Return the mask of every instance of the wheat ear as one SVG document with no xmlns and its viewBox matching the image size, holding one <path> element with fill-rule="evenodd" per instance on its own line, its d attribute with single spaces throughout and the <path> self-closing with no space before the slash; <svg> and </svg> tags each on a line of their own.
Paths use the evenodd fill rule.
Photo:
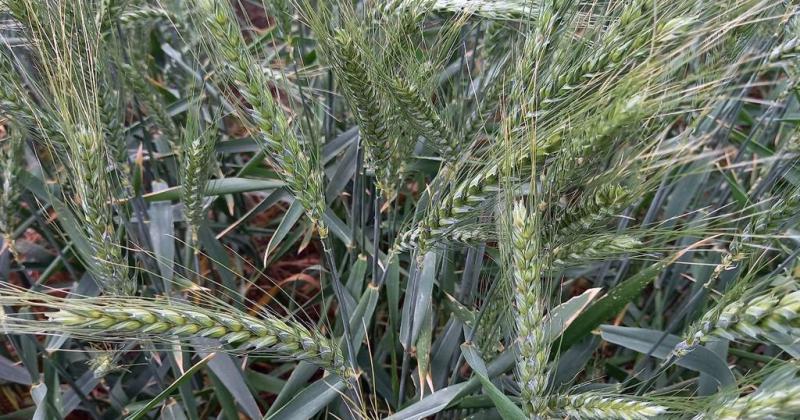
<svg viewBox="0 0 800 420">
<path fill-rule="evenodd" d="M 567 213 L 555 220 L 557 227 L 556 231 L 559 237 L 571 237 L 577 233 L 588 229 L 607 219 L 623 209 L 629 202 L 632 196 L 629 189 L 617 184 L 604 185 L 589 193 L 576 205 L 568 209 Z"/>
<path fill-rule="evenodd" d="M 134 64 L 121 64 L 120 69 L 124 75 L 125 81 L 132 90 L 137 93 L 137 99 L 143 103 L 149 116 L 164 136 L 170 141 L 176 141 L 181 138 L 177 126 L 170 116 L 168 111 L 162 100 L 147 79 L 147 66 L 141 63 Z"/>
<path fill-rule="evenodd" d="M 450 129 L 429 100 L 423 96 L 419 88 L 413 83 L 403 78 L 398 77 L 393 80 L 391 86 L 394 93 L 393 97 L 397 103 L 396 109 L 401 110 L 419 134 L 427 139 L 432 145 L 443 157 L 446 162 L 450 162 L 457 154 L 460 148 L 460 144 Z"/>
<path fill-rule="evenodd" d="M 798 369 L 795 365 L 787 364 L 779 368 L 768 376 L 755 391 L 748 395 L 739 397 L 732 400 L 723 400 L 716 407 L 695 417 L 694 420 L 705 419 L 735 420 L 742 419 L 793 419 L 800 415 L 800 401 L 797 397 L 800 393 L 800 378 L 798 378 Z"/>
<path fill-rule="evenodd" d="M 692 341 L 698 340 L 703 341 L 712 336 L 720 337 L 731 340 L 738 340 L 745 339 L 756 340 L 765 339 L 776 344 L 790 344 L 800 339 L 800 291 L 795 291 L 780 297 L 775 293 L 771 292 L 748 299 L 744 299 L 732 302 L 725 306 L 720 311 L 714 310 L 710 311 L 702 318 L 700 330 L 693 334 Z"/>
<path fill-rule="evenodd" d="M 526 412 L 533 418 L 543 418 L 546 414 L 545 390 L 548 378 L 547 365 L 549 354 L 549 347 L 542 324 L 546 305 L 544 290 L 540 276 L 541 268 L 541 259 L 539 253 L 539 243 L 536 214 L 530 214 L 522 202 L 516 202 L 512 211 L 512 230 L 511 234 L 514 293 L 516 305 L 516 322 L 519 345 L 519 353 L 517 363 L 517 374 L 519 378 L 523 403 Z"/>
<path fill-rule="evenodd" d="M 360 136 L 363 141 L 366 159 L 370 168 L 375 174 L 378 187 L 387 198 L 392 195 L 397 179 L 397 172 L 392 158 L 393 152 L 397 146 L 397 138 L 392 138 L 388 135 L 387 118 L 383 106 L 383 100 L 379 95 L 368 69 L 364 54 L 356 44 L 351 35 L 343 30 L 337 30 L 333 39 L 333 47 L 329 59 L 333 64 L 349 103 L 352 112 L 358 123 Z"/>
<path fill-rule="evenodd" d="M 195 0 L 203 16 L 205 26 L 209 31 L 213 39 L 209 46 L 213 51 L 225 77 L 234 82 L 239 91 L 252 108 L 248 115 L 260 132 L 259 138 L 263 147 L 277 168 L 280 175 L 294 195 L 303 205 L 309 218 L 317 227 L 320 237 L 324 238 L 328 237 L 328 230 L 322 218 L 326 207 L 323 180 L 323 176 L 309 150 L 305 149 L 292 129 L 287 117 L 276 100 L 266 87 L 270 86 L 269 81 L 252 56 L 251 56 L 229 6 L 220 0 Z"/>
<path fill-rule="evenodd" d="M 582 419 L 606 419 L 639 420 L 656 418 L 665 414 L 667 410 L 666 407 L 645 401 L 632 399 L 624 397 L 604 395 L 599 393 L 582 393 L 580 394 L 555 397 L 551 403 L 553 411 L 569 418 Z"/>
<path fill-rule="evenodd" d="M 538 7 L 538 3 L 525 0 L 389 0 L 383 7 L 384 13 L 411 13 L 420 14 L 426 11 L 431 11 L 453 13 L 460 13 L 479 16 L 486 19 L 503 20 L 514 20 L 522 18 L 533 18 L 532 12 L 534 8 Z"/>
<path fill-rule="evenodd" d="M 4 138 L 0 138 L 0 235 L 14 258 L 18 261 L 20 256 L 17 251 L 13 234 L 17 221 L 18 205 L 21 192 L 19 176 L 23 166 L 23 156 L 24 138 L 21 132 L 12 124 L 6 123 L 5 127 L 6 131 Z"/>
<path fill-rule="evenodd" d="M 48 321 L 30 321 L 25 319 L 8 317 L 3 320 L 6 331 L 13 333 L 66 333 L 92 340 L 135 340 L 150 339 L 155 340 L 209 338 L 234 346 L 241 352 L 268 352 L 298 360 L 308 360 L 343 377 L 352 376 L 352 371 L 346 369 L 341 352 L 333 342 L 320 334 L 292 321 L 284 320 L 270 314 L 257 318 L 234 309 L 209 308 L 192 304 L 159 299 L 153 300 L 132 297 L 120 298 L 103 296 L 94 298 L 74 299 L 58 298 L 11 287 L 7 287 L 0 291 L 0 300 L 3 304 L 26 305 L 56 309 L 47 313 Z"/>
<path fill-rule="evenodd" d="M 181 196 L 184 207 L 184 212 L 190 229 L 193 242 L 197 244 L 198 230 L 205 217 L 203 213 L 204 209 L 205 190 L 209 177 L 210 166 L 214 155 L 215 137 L 211 135 L 212 128 L 203 128 L 202 123 L 202 117 L 200 105 L 190 108 L 185 130 L 183 136 L 183 160 L 182 173 Z"/>
<path fill-rule="evenodd" d="M 75 178 L 73 185 L 75 193 L 76 213 L 82 223 L 93 252 L 89 266 L 95 279 L 104 291 L 118 295 L 131 295 L 135 289 L 135 282 L 129 277 L 127 260 L 122 251 L 122 247 L 117 242 L 117 232 L 113 218 L 113 209 L 111 205 L 112 191 L 109 177 L 106 176 L 109 158 L 103 135 L 92 127 L 84 126 L 75 126 L 63 134 L 67 140 L 68 156 L 68 164 Z"/>
<path fill-rule="evenodd" d="M 576 265 L 586 264 L 594 260 L 600 260 L 627 253 L 634 252 L 643 244 L 640 240 L 628 235 L 615 235 L 601 235 L 597 237 L 592 237 L 575 242 L 557 246 L 552 251 L 550 263 L 555 268 L 561 268 Z"/>
</svg>

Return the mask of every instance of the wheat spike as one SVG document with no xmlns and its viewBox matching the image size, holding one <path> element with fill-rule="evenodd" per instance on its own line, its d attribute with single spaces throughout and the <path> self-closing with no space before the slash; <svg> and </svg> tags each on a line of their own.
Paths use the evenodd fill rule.
<svg viewBox="0 0 800 420">
<path fill-rule="evenodd" d="M 596 393 L 583 393 L 574 395 L 561 396 L 553 398 L 554 412 L 577 419 L 606 419 L 639 420 L 658 418 L 664 415 L 667 411 L 666 407 L 642 400 L 633 399 Z"/>
<path fill-rule="evenodd" d="M 230 8 L 220 0 L 196 0 L 196 4 L 203 13 L 204 25 L 213 37 L 213 41 L 209 47 L 217 54 L 216 58 L 226 77 L 235 83 L 242 95 L 252 108 L 249 115 L 260 132 L 259 139 L 287 185 L 303 205 L 310 219 L 316 226 L 321 237 L 326 238 L 329 232 L 322 218 L 325 207 L 323 176 L 309 150 L 302 145 L 291 127 L 288 119 L 276 100 L 269 91 L 264 92 L 264 88 L 270 85 L 265 75 L 249 52 Z"/>
<path fill-rule="evenodd" d="M 705 419 L 737 420 L 742 419 L 792 419 L 800 415 L 800 401 L 796 398 L 800 390 L 800 380 L 797 367 L 790 363 L 779 368 L 768 376 L 755 391 L 748 395 L 739 397 L 732 400 L 727 400 L 723 397 L 715 407 L 695 417 L 696 420 Z"/>
<path fill-rule="evenodd" d="M 775 293 L 771 292 L 744 300 L 735 301 L 728 304 L 718 313 L 712 310 L 704 316 L 701 322 L 702 328 L 701 332 L 695 334 L 697 338 L 705 339 L 709 336 L 716 336 L 732 340 L 742 339 L 775 341 L 775 334 L 792 338 L 789 342 L 800 339 L 800 291 L 794 291 L 781 297 Z"/>
<path fill-rule="evenodd" d="M 541 418 L 545 415 L 546 401 L 544 397 L 548 378 L 547 365 L 549 354 L 549 347 L 542 324 L 544 318 L 546 303 L 542 281 L 540 277 L 541 263 L 539 252 L 539 241 L 535 215 L 531 215 L 521 202 L 516 202 L 512 211 L 512 229 L 511 236 L 514 288 L 516 307 L 516 321 L 519 344 L 519 354 L 517 364 L 517 374 L 520 382 L 523 407 L 532 418 Z"/>
<path fill-rule="evenodd" d="M 5 304 L 42 306 L 56 311 L 47 313 L 48 321 L 31 321 L 20 318 L 6 317 L 4 327 L 10 333 L 67 333 L 93 340 L 135 340 L 150 339 L 155 340 L 209 338 L 234 346 L 241 352 L 271 352 L 280 356 L 300 360 L 308 360 L 332 372 L 348 377 L 353 373 L 344 367 L 344 360 L 339 349 L 331 340 L 295 322 L 281 319 L 270 314 L 257 318 L 233 309 L 211 308 L 162 299 L 118 298 L 104 296 L 77 300 L 54 297 L 6 286 L 0 293 L 0 300 Z"/>
<path fill-rule="evenodd" d="M 503 20 L 513 20 L 523 18 L 534 18 L 533 13 L 539 3 L 526 0 L 390 0 L 383 5 L 383 13 L 409 13 L 420 14 L 427 11 L 470 14 L 490 19 Z"/>
<path fill-rule="evenodd" d="M 6 122 L 5 131 L 5 137 L 0 138 L 0 237 L 18 262 L 20 256 L 17 251 L 13 234 L 16 227 L 19 201 L 21 192 L 19 176 L 23 166 L 23 157 L 24 138 L 21 132 L 12 124 Z"/>
<path fill-rule="evenodd" d="M 627 253 L 635 252 L 643 243 L 630 235 L 602 235 L 598 237 L 592 237 L 563 245 L 560 245 L 553 249 L 550 261 L 551 266 L 555 268 L 561 268 L 573 265 L 587 264 L 593 260 L 600 260 Z"/>
<path fill-rule="evenodd" d="M 199 105 L 190 109 L 189 115 L 183 137 L 183 156 L 181 196 L 187 221 L 190 227 L 193 241 L 197 242 L 198 229 L 204 219 L 204 208 L 205 190 L 209 177 L 209 170 L 214 154 L 215 137 L 211 135 L 212 127 L 204 128 L 201 123 L 201 111 Z"/>
<path fill-rule="evenodd" d="M 397 180 L 397 169 L 394 164 L 393 153 L 397 146 L 397 136 L 389 137 L 387 124 L 389 118 L 384 111 L 383 100 L 376 89 L 367 67 L 367 61 L 363 53 L 348 33 L 340 29 L 335 34 L 329 60 L 333 63 L 342 84 L 352 112 L 358 122 L 360 136 L 363 141 L 366 158 L 369 168 L 375 173 L 378 187 L 386 197 L 390 197 Z"/>
</svg>

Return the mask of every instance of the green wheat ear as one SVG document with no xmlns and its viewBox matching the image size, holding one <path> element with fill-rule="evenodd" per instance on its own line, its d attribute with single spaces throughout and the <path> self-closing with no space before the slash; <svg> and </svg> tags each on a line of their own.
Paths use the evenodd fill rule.
<svg viewBox="0 0 800 420">
<path fill-rule="evenodd" d="M 800 390 L 800 377 L 797 366 L 792 364 L 788 364 L 780 367 L 764 379 L 755 391 L 747 395 L 730 399 L 726 394 L 721 397 L 714 407 L 695 417 L 695 419 L 720 419 L 729 420 L 744 419 L 797 418 L 800 414 L 800 401 L 796 398 Z"/>
<path fill-rule="evenodd" d="M 560 415 L 578 419 L 610 419 L 633 420 L 642 420 L 660 418 L 667 412 L 667 407 L 643 400 L 592 392 L 552 398 L 551 403 L 551 410 Z"/>
<path fill-rule="evenodd" d="M 0 303 L 12 305 L 32 305 L 55 309 L 55 312 L 47 312 L 48 321 L 36 321 L 20 317 L 6 316 L 3 320 L 6 331 L 13 333 L 66 333 L 90 340 L 127 341 L 139 342 L 143 339 L 166 341 L 177 339 L 209 338 L 234 347 L 238 353 L 266 353 L 294 360 L 307 360 L 343 377 L 353 377 L 353 372 L 345 366 L 344 359 L 338 345 L 321 334 L 291 320 L 284 320 L 268 313 L 258 319 L 235 309 L 215 308 L 159 299 L 153 300 L 129 297 L 124 298 L 106 297 L 75 299 L 58 298 L 42 294 L 24 291 L 13 286 L 6 285 L 0 292 Z"/>
<path fill-rule="evenodd" d="M 229 5 L 221 0 L 195 0 L 200 12 L 201 25 L 210 31 L 211 39 L 206 43 L 221 70 L 223 78 L 234 83 L 246 101 L 253 108 L 246 114 L 259 131 L 258 138 L 268 157 L 276 168 L 279 175 L 303 206 L 308 216 L 318 229 L 320 237 L 327 238 L 328 229 L 323 219 L 326 206 L 323 176 L 316 160 L 316 154 L 312 144 L 302 143 L 293 129 L 284 111 L 266 86 L 270 86 L 270 82 L 249 52 Z"/>
<path fill-rule="evenodd" d="M 393 197 L 399 169 L 394 159 L 397 147 L 398 135 L 389 136 L 389 130 L 397 128 L 390 125 L 391 118 L 386 111 L 383 98 L 376 86 L 375 80 L 368 68 L 370 60 L 361 49 L 350 32 L 356 29 L 337 29 L 331 39 L 320 43 L 338 76 L 352 113 L 358 122 L 360 137 L 363 142 L 367 165 L 377 178 L 377 186 L 387 199 Z M 320 37 L 326 37 L 324 32 Z"/>
<path fill-rule="evenodd" d="M 542 264 L 542 257 L 540 253 L 540 245 L 539 230 L 536 225 L 539 218 L 536 214 L 531 214 L 521 202 L 516 202 L 511 213 L 511 252 L 513 267 L 512 271 L 516 306 L 516 321 L 519 349 L 517 369 L 523 402 L 523 407 L 532 418 L 542 418 L 546 413 L 545 389 L 548 381 L 547 367 L 549 355 L 549 345 L 543 324 L 547 301 L 541 276 Z"/>
<path fill-rule="evenodd" d="M 215 138 L 214 133 L 214 127 L 204 127 L 202 123 L 202 116 L 199 104 L 190 108 L 183 136 L 182 156 L 183 154 L 181 193 L 181 197 L 184 207 L 184 211 L 191 233 L 193 243 L 197 243 L 198 235 L 198 230 L 205 218 L 204 211 L 205 190 L 209 177 L 210 168 L 214 155 Z"/>
<path fill-rule="evenodd" d="M 692 336 L 693 341 L 697 340 L 704 341 L 714 336 L 732 340 L 763 340 L 778 345 L 795 346 L 800 338 L 800 291 L 796 291 L 780 296 L 780 290 L 732 302 L 728 304 L 718 311 L 713 309 L 703 316 L 700 321 L 701 329 Z"/>
<path fill-rule="evenodd" d="M 24 141 L 23 134 L 15 124 L 6 122 L 5 128 L 6 132 L 4 138 L 0 138 L 0 236 L 3 240 L 3 244 L 7 247 L 17 261 L 20 261 L 20 255 L 15 245 L 15 240 L 13 233 L 19 221 L 18 217 L 20 197 L 22 190 L 19 177 L 24 165 L 23 159 Z"/>
</svg>

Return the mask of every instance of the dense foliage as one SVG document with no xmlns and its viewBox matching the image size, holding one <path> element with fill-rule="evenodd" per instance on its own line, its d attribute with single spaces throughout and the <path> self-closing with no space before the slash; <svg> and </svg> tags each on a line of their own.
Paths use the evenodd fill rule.
<svg viewBox="0 0 800 420">
<path fill-rule="evenodd" d="M 800 7 L 792 0 L 394 0 L 388 1 L 238 0 L 0 0 L 0 327 L 1 418 L 390 418 L 394 419 L 697 418 L 797 418 L 800 414 L 800 233 Z"/>
</svg>

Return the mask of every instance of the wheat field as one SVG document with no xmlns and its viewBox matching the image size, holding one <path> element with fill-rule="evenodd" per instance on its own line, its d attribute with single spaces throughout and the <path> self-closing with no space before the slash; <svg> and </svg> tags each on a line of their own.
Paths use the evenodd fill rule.
<svg viewBox="0 0 800 420">
<path fill-rule="evenodd" d="M 0 0 L 0 420 L 11 419 L 630 419 L 800 419 L 800 26 L 800 3 L 790 0 Z"/>
</svg>

